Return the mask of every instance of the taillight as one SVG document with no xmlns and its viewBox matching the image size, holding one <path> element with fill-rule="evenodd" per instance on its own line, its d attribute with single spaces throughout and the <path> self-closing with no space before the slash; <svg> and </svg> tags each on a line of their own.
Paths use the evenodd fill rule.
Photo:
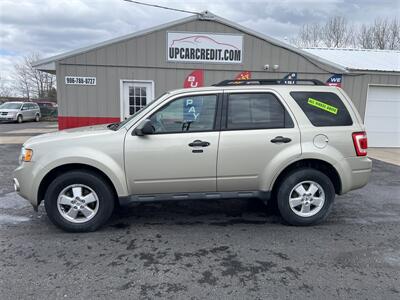
<svg viewBox="0 0 400 300">
<path fill-rule="evenodd" d="M 367 154 L 368 145 L 366 132 L 353 132 L 352 135 L 354 145 L 357 156 L 366 156 Z"/>
</svg>

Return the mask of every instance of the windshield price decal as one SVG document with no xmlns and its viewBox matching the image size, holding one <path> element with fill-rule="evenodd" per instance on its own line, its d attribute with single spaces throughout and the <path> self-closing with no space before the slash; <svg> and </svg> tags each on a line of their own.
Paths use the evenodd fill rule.
<svg viewBox="0 0 400 300">
<path fill-rule="evenodd" d="M 65 84 L 70 85 L 96 85 L 96 77 L 90 77 L 72 76 L 65 76 Z"/>
<path fill-rule="evenodd" d="M 331 113 L 336 115 L 338 111 L 338 108 L 335 107 L 325 103 L 312 98 L 308 98 L 308 104 L 315 107 L 319 108 L 323 110 Z"/>
</svg>

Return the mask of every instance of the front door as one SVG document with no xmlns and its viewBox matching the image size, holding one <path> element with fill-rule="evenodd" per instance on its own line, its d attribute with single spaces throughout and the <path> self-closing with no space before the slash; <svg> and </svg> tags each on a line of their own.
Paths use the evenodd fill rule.
<svg viewBox="0 0 400 300">
<path fill-rule="evenodd" d="M 229 191 L 249 191 L 268 190 L 269 186 L 268 178 L 272 177 L 283 157 L 294 158 L 301 154 L 300 133 L 280 100 L 272 93 L 232 93 L 227 96 L 220 138 L 217 171 L 217 188 L 218 192 Z"/>
<path fill-rule="evenodd" d="M 125 142 L 125 165 L 128 188 L 131 194 L 146 194 L 204 192 L 216 192 L 216 170 L 219 133 L 216 129 L 216 120 L 218 97 L 216 93 L 192 96 L 181 96 L 170 101 L 151 115 L 147 116 L 155 128 L 155 134 L 143 136 L 132 135 L 128 132 Z"/>
<path fill-rule="evenodd" d="M 154 91 L 154 83 L 151 81 L 145 81 L 136 80 L 132 81 L 123 81 L 123 98 L 121 110 L 122 110 L 121 115 L 122 119 L 126 118 L 138 111 L 149 103 L 154 100 L 153 89 Z"/>
</svg>

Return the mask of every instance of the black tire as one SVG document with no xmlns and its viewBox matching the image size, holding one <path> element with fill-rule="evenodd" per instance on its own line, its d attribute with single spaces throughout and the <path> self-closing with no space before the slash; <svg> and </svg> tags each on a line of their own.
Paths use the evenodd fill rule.
<svg viewBox="0 0 400 300">
<path fill-rule="evenodd" d="M 290 225 L 301 226 L 315 225 L 324 221 L 331 211 L 335 196 L 335 190 L 330 178 L 323 173 L 315 169 L 307 168 L 303 168 L 289 173 L 283 180 L 278 188 L 277 197 L 277 202 L 279 211 L 284 220 Z M 290 194 L 296 185 L 306 181 L 312 181 L 318 184 L 322 189 L 325 195 L 325 200 L 320 210 L 315 214 L 311 216 L 300 216 L 293 211 L 289 203 Z"/>
<path fill-rule="evenodd" d="M 55 225 L 68 232 L 89 232 L 94 231 L 106 223 L 112 214 L 114 207 L 114 194 L 108 183 L 100 176 L 97 173 L 81 170 L 67 172 L 60 175 L 49 185 L 45 195 L 45 207 L 48 217 Z M 57 206 L 57 199 L 61 192 L 67 187 L 74 184 L 81 184 L 91 188 L 97 195 L 98 199 L 98 209 L 96 214 L 89 221 L 82 223 L 73 223 L 62 216 Z"/>
<path fill-rule="evenodd" d="M 22 123 L 23 121 L 23 116 L 22 115 L 18 115 L 17 118 L 17 123 Z"/>
<path fill-rule="evenodd" d="M 35 122 L 39 122 L 40 120 L 40 115 L 38 114 L 36 114 L 35 118 Z"/>
</svg>

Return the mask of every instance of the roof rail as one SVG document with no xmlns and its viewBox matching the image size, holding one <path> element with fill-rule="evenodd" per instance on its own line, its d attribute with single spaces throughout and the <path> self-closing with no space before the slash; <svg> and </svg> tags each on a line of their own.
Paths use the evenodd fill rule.
<svg viewBox="0 0 400 300">
<path fill-rule="evenodd" d="M 323 86 L 326 85 L 322 82 L 318 80 L 314 79 L 299 79 L 295 80 L 287 79 L 251 79 L 247 80 L 224 80 L 218 83 L 213 85 L 214 86 L 225 86 L 248 85 L 300 85 L 298 84 L 305 85 L 310 84 L 319 86 Z"/>
</svg>

